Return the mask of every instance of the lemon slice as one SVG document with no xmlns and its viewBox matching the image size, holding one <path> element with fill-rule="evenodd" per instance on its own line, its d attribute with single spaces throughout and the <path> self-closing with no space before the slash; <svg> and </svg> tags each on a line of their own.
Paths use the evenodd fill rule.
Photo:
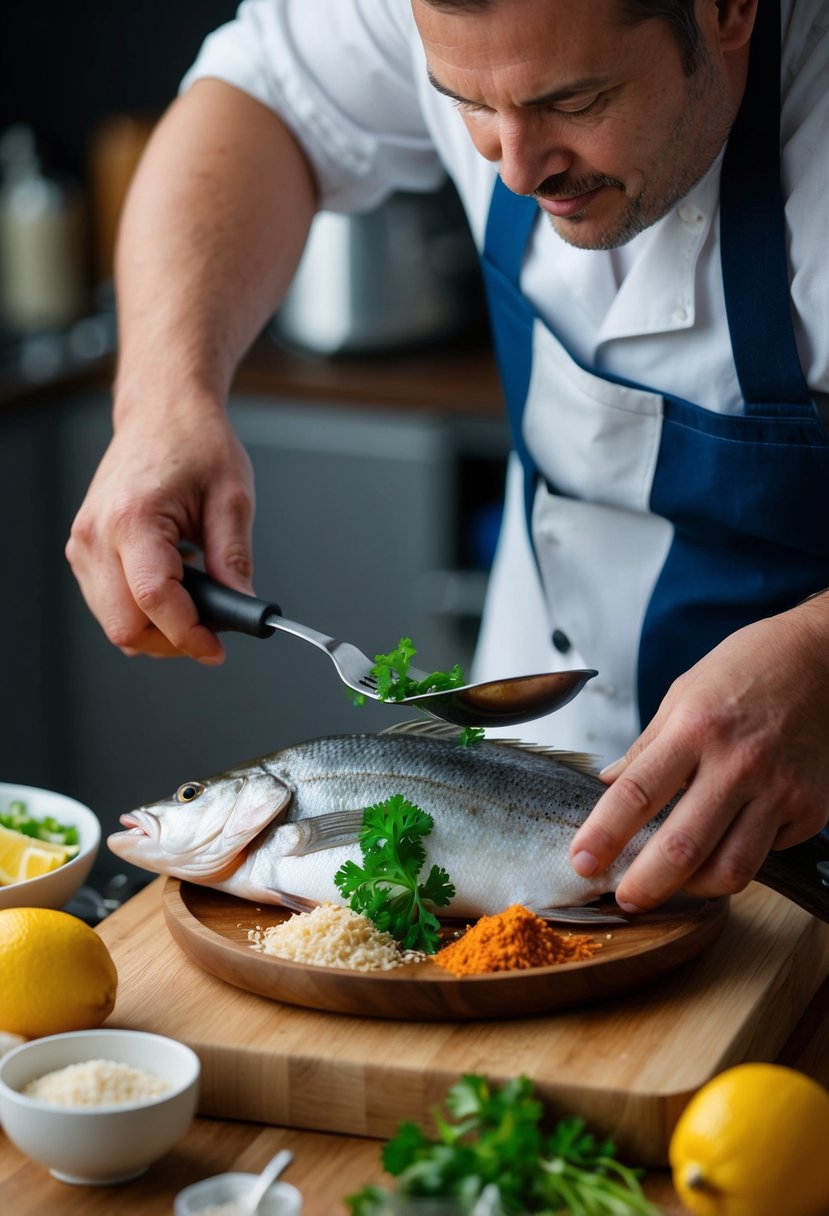
<svg viewBox="0 0 829 1216">
<path fill-rule="evenodd" d="M 41 876 L 58 868 L 77 853 L 77 846 L 66 846 L 38 840 L 17 831 L 0 826 L 0 886 L 12 884 Z"/>
</svg>

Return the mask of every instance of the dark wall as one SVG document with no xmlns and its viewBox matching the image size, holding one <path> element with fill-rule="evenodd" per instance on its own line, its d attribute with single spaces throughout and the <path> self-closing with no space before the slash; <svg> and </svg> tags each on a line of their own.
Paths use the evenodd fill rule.
<svg viewBox="0 0 829 1216">
<path fill-rule="evenodd" d="M 54 167 L 84 177 L 89 136 L 101 119 L 118 112 L 157 114 L 174 98 L 180 79 L 193 60 L 206 33 L 234 15 L 237 0 L 65 0 L 2 0 L 0 7 L 0 129 L 21 120 L 33 126 L 48 150 Z"/>
</svg>

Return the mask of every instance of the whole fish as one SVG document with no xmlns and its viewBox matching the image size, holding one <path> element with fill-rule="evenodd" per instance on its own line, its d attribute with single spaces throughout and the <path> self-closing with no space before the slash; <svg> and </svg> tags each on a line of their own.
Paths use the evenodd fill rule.
<svg viewBox="0 0 829 1216">
<path fill-rule="evenodd" d="M 365 808 L 399 793 L 431 815 L 435 826 L 425 840 L 426 867 L 436 864 L 447 870 L 456 892 L 444 915 L 472 918 L 520 904 L 540 914 L 585 904 L 614 889 L 627 867 L 667 816 L 669 806 L 640 830 L 607 871 L 585 880 L 574 872 L 567 857 L 570 840 L 607 787 L 585 765 L 585 758 L 499 741 L 459 747 L 456 729 L 429 725 L 411 729 L 407 726 L 378 734 L 334 736 L 301 743 L 208 779 L 184 782 L 174 796 L 120 816 L 124 830 L 109 836 L 108 845 L 123 860 L 152 871 L 212 887 L 249 900 L 281 904 L 299 911 L 322 901 L 344 903 L 333 877 L 345 860 L 361 861 L 358 839 Z M 822 916 L 829 904 L 824 892 Z"/>
</svg>

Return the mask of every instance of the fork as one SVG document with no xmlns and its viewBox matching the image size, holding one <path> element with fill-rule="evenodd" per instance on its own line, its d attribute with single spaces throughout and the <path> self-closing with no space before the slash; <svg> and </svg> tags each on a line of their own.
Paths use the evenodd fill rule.
<svg viewBox="0 0 829 1216">
<path fill-rule="evenodd" d="M 288 633 L 309 642 L 327 654 L 332 661 L 342 681 L 354 691 L 379 700 L 376 678 L 373 674 L 374 662 L 353 644 L 332 638 L 311 627 L 283 617 L 279 606 L 238 592 L 219 583 L 201 570 L 186 564 L 184 570 L 183 585 L 195 602 L 201 622 L 213 630 L 230 630 L 261 638 L 267 637 L 276 630 Z M 426 679 L 427 673 L 410 666 L 408 673 L 413 680 Z"/>
<path fill-rule="evenodd" d="M 565 705 L 597 671 L 586 669 L 507 678 L 411 696 L 389 702 L 396 705 L 411 705 L 435 717 L 462 727 L 511 726 L 542 716 Z M 232 630 L 264 639 L 274 631 L 286 632 L 309 642 L 326 653 L 333 662 L 342 681 L 356 692 L 380 702 L 373 662 L 353 644 L 336 640 L 310 627 L 283 617 L 277 604 L 246 595 L 220 584 L 204 572 L 185 563 L 182 583 L 196 604 L 201 622 L 215 631 Z M 408 674 L 415 682 L 427 679 L 427 672 L 410 668 Z"/>
</svg>

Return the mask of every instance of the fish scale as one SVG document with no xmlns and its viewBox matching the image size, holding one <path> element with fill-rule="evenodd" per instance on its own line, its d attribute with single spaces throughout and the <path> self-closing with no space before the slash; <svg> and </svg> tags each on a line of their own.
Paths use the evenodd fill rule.
<svg viewBox="0 0 829 1216">
<path fill-rule="evenodd" d="M 462 747 L 442 729 L 397 728 L 380 734 L 334 736 L 298 744 L 206 780 L 184 783 L 174 797 L 144 806 L 121 818 L 127 830 L 109 837 L 109 848 L 133 864 L 226 891 L 247 899 L 302 907 L 305 901 L 343 903 L 333 877 L 345 860 L 361 860 L 358 839 L 363 809 L 398 793 L 433 816 L 434 829 L 424 842 L 427 864 L 445 868 L 457 891 L 445 914 L 465 918 L 495 913 L 516 902 L 538 911 L 584 904 L 613 889 L 630 862 L 659 825 L 666 811 L 640 831 L 608 871 L 587 881 L 573 872 L 567 856 L 571 838 L 606 788 L 595 774 L 584 771 L 582 758 L 500 741 Z"/>
</svg>

